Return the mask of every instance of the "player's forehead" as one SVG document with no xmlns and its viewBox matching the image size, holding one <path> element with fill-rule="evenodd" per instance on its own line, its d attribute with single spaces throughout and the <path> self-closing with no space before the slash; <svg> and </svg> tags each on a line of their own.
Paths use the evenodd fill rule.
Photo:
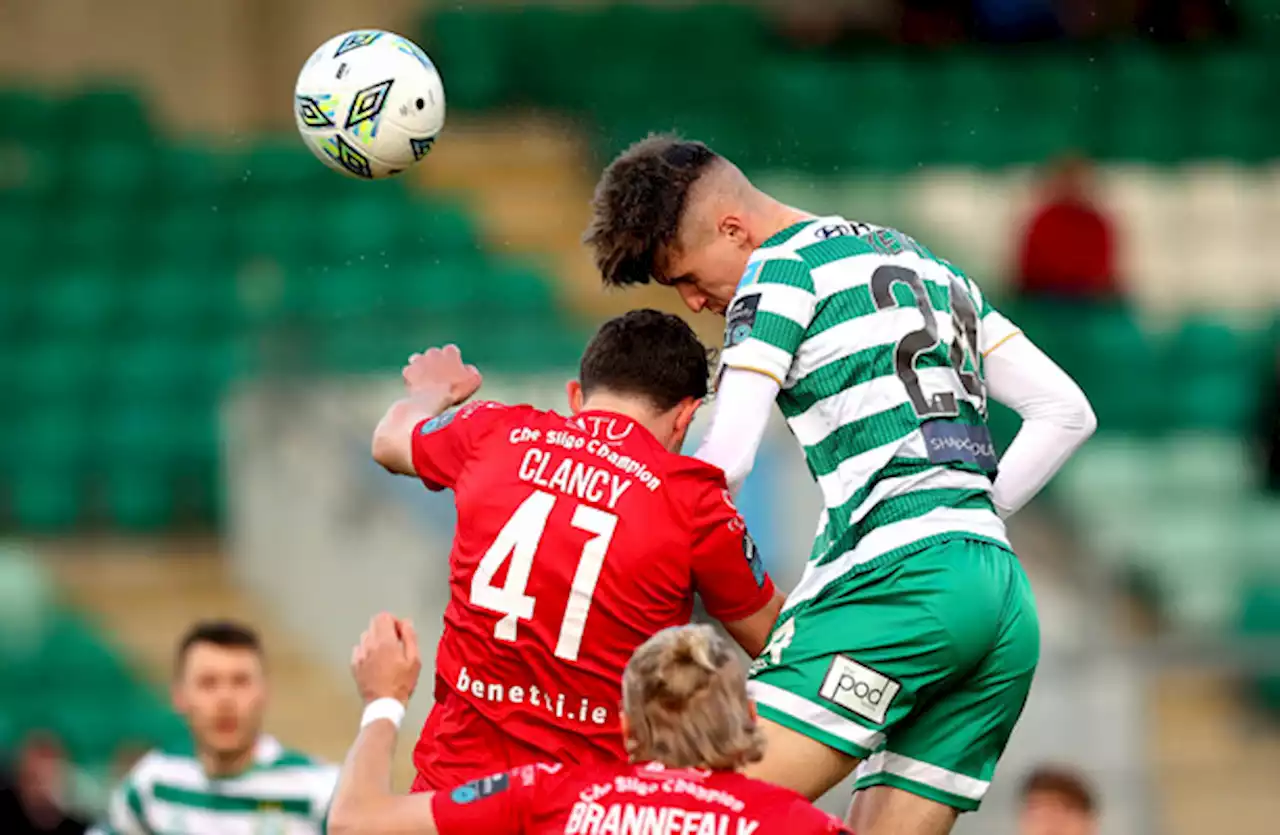
<svg viewBox="0 0 1280 835">
<path fill-rule="evenodd" d="M 697 246 L 697 236 L 689 234 L 683 223 L 674 240 L 659 248 L 654 257 L 654 278 L 659 284 L 672 285 L 696 279 L 704 261 L 703 253 L 706 246 Z"/>
<path fill-rule="evenodd" d="M 206 642 L 197 642 L 189 648 L 183 660 L 182 671 L 185 677 L 248 675 L 256 678 L 263 673 L 262 657 L 254 649 L 243 647 L 228 647 Z"/>
</svg>

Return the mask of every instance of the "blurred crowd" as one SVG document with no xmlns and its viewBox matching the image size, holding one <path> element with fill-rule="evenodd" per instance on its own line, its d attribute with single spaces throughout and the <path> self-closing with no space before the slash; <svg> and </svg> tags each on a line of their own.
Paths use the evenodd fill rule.
<svg viewBox="0 0 1280 835">
<path fill-rule="evenodd" d="M 1227 0 L 990 0 L 790 0 L 780 5 L 787 32 L 803 47 L 836 46 L 869 40 L 887 40 L 904 44 L 937 46 L 963 42 L 1017 43 L 1133 36 L 1164 43 L 1191 43 L 1233 38 L 1241 31 L 1239 11 Z"/>
</svg>

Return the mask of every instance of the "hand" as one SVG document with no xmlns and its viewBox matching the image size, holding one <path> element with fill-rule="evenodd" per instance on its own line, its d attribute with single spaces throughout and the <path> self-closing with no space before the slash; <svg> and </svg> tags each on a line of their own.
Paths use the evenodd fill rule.
<svg viewBox="0 0 1280 835">
<path fill-rule="evenodd" d="M 415 689 L 421 668 L 417 637 L 411 621 L 397 619 L 385 612 L 374 617 L 352 654 L 352 671 L 362 698 L 368 703 L 380 698 L 392 698 L 407 704 Z"/>
<path fill-rule="evenodd" d="M 409 395 L 433 394 L 439 395 L 447 401 L 445 408 L 461 404 L 474 394 L 481 386 L 482 378 L 477 368 L 463 363 L 459 350 L 455 345 L 447 345 L 442 348 L 430 348 L 426 352 L 413 354 L 401 373 Z"/>
</svg>

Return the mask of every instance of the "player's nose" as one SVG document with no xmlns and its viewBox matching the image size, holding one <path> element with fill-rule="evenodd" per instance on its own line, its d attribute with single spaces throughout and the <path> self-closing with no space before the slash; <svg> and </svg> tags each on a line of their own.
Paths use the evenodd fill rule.
<svg viewBox="0 0 1280 835">
<path fill-rule="evenodd" d="M 708 300 L 707 296 L 690 283 L 679 283 L 677 288 L 686 306 L 694 313 L 700 313 L 706 306 Z"/>
</svg>

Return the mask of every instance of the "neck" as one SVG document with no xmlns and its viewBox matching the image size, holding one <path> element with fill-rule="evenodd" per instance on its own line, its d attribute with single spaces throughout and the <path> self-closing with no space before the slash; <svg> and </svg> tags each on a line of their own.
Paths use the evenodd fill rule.
<svg viewBox="0 0 1280 835">
<path fill-rule="evenodd" d="M 662 439 L 671 431 L 665 420 L 665 416 L 655 415 L 651 407 L 632 398 L 604 392 L 599 392 L 586 399 L 582 406 L 582 411 L 602 411 L 614 413 L 628 417 L 641 425 L 657 438 Z"/>
<path fill-rule="evenodd" d="M 784 204 L 772 198 L 766 198 L 766 202 L 759 214 L 759 221 L 757 230 L 758 240 L 752 242 L 757 248 L 770 238 L 782 231 L 798 223 L 813 219 L 816 215 Z"/>
<path fill-rule="evenodd" d="M 197 757 L 208 777 L 230 777 L 244 772 L 253 764 L 256 747 L 256 739 L 245 750 L 228 752 L 205 749 L 198 750 Z"/>
</svg>

